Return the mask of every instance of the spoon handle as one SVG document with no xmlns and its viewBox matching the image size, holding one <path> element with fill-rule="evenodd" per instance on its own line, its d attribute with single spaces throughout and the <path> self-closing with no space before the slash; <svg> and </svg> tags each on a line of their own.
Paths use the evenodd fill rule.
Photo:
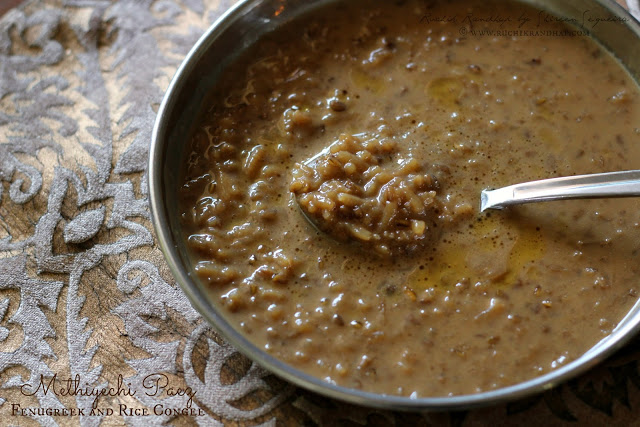
<svg viewBox="0 0 640 427">
<path fill-rule="evenodd" d="M 501 209 L 507 206 L 527 203 L 560 200 L 575 199 L 624 197 L 640 196 L 640 170 L 627 171 L 582 175 L 547 179 L 517 184 L 493 190 L 482 190 L 481 195 L 481 212 L 487 209 Z"/>
</svg>

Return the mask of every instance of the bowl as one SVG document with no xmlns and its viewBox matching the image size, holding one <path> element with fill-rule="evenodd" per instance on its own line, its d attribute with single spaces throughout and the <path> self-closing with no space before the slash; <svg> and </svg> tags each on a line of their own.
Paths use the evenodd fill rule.
<svg viewBox="0 0 640 427">
<path fill-rule="evenodd" d="M 517 399 L 549 389 L 592 368 L 625 344 L 640 329 L 640 303 L 636 303 L 612 333 L 579 358 L 556 370 L 536 378 L 503 388 L 474 394 L 448 397 L 416 398 L 378 394 L 337 386 L 311 376 L 273 357 L 253 344 L 233 327 L 208 296 L 203 286 L 191 273 L 192 269 L 178 215 L 176 190 L 179 186 L 179 170 L 184 158 L 184 143 L 206 101 L 206 95 L 217 80 L 222 70 L 264 34 L 314 8 L 332 2 L 328 0 L 245 0 L 238 3 L 215 22 L 200 39 L 187 56 L 171 81 L 157 115 L 150 149 L 148 178 L 151 215 L 159 243 L 170 269 L 192 304 L 212 326 L 245 355 L 277 375 L 297 385 L 326 396 L 356 404 L 396 410 L 460 410 Z M 619 60 L 636 81 L 640 80 L 640 25 L 628 13 L 615 3 L 603 0 L 528 0 L 522 2 L 560 17 L 582 20 L 586 10 L 597 16 L 612 19 L 617 25 L 600 24 L 589 28 L 590 35 Z"/>
</svg>

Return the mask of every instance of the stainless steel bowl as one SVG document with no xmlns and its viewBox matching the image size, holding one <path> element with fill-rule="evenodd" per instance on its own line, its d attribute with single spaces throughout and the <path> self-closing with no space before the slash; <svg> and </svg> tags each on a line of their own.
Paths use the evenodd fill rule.
<svg viewBox="0 0 640 427">
<path fill-rule="evenodd" d="M 225 14 L 203 35 L 184 60 L 170 84 L 158 113 L 151 144 L 149 163 L 149 193 L 152 218 L 161 248 L 174 275 L 193 305 L 205 319 L 244 354 L 281 377 L 302 387 L 327 396 L 357 404 L 400 410 L 449 410 L 476 407 L 515 399 L 543 391 L 586 371 L 605 359 L 635 335 L 640 327 L 640 302 L 635 306 L 611 334 L 578 359 L 557 370 L 531 380 L 493 391 L 461 396 L 411 399 L 407 397 L 375 394 L 333 385 L 304 373 L 278 360 L 257 347 L 232 326 L 208 296 L 206 290 L 192 274 L 192 268 L 180 228 L 177 204 L 178 173 L 184 158 L 184 145 L 202 108 L 207 93 L 216 82 L 221 71 L 244 50 L 264 34 L 307 11 L 335 0 L 246 0 L 240 2 Z M 589 11 L 593 16 L 608 17 L 619 20 L 615 24 L 602 22 L 589 30 L 592 36 L 617 57 L 638 83 L 640 79 L 640 24 L 612 0 L 527 0 L 523 2 L 558 16 L 582 20 L 584 11 Z"/>
</svg>

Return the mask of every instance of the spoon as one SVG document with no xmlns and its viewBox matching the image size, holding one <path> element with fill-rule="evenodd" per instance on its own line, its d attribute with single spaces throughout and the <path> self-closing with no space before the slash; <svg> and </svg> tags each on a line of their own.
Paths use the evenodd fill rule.
<svg viewBox="0 0 640 427">
<path fill-rule="evenodd" d="M 572 176 L 547 179 L 522 183 L 491 190 L 482 190 L 481 195 L 481 212 L 490 209 L 501 209 L 508 206 L 536 202 L 575 199 L 606 198 L 640 196 L 640 170 L 625 171 Z"/>
</svg>

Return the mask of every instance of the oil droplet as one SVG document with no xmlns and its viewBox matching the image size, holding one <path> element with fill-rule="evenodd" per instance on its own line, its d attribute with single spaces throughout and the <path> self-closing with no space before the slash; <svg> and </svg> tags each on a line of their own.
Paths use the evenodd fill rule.
<svg viewBox="0 0 640 427">
<path fill-rule="evenodd" d="M 473 228 L 468 228 L 468 234 L 452 244 L 440 244 L 434 252 L 433 258 L 412 272 L 408 280 L 408 285 L 414 289 L 441 288 L 449 288 L 464 280 L 469 280 L 471 284 L 481 282 L 497 287 L 511 286 L 521 278 L 535 279 L 538 273 L 534 263 L 544 256 L 546 248 L 543 232 L 534 225 L 530 225 L 522 218 L 502 214 L 484 217 L 482 221 L 476 222 Z"/>
<path fill-rule="evenodd" d="M 352 68 L 350 72 L 350 77 L 352 82 L 356 87 L 368 90 L 375 94 L 381 94 L 387 86 L 382 78 L 377 77 L 365 72 L 358 68 Z"/>
<path fill-rule="evenodd" d="M 460 79 L 448 77 L 433 79 L 427 86 L 426 91 L 427 95 L 445 107 L 450 108 L 456 107 L 459 103 L 459 99 L 462 93 L 463 85 Z"/>
</svg>

